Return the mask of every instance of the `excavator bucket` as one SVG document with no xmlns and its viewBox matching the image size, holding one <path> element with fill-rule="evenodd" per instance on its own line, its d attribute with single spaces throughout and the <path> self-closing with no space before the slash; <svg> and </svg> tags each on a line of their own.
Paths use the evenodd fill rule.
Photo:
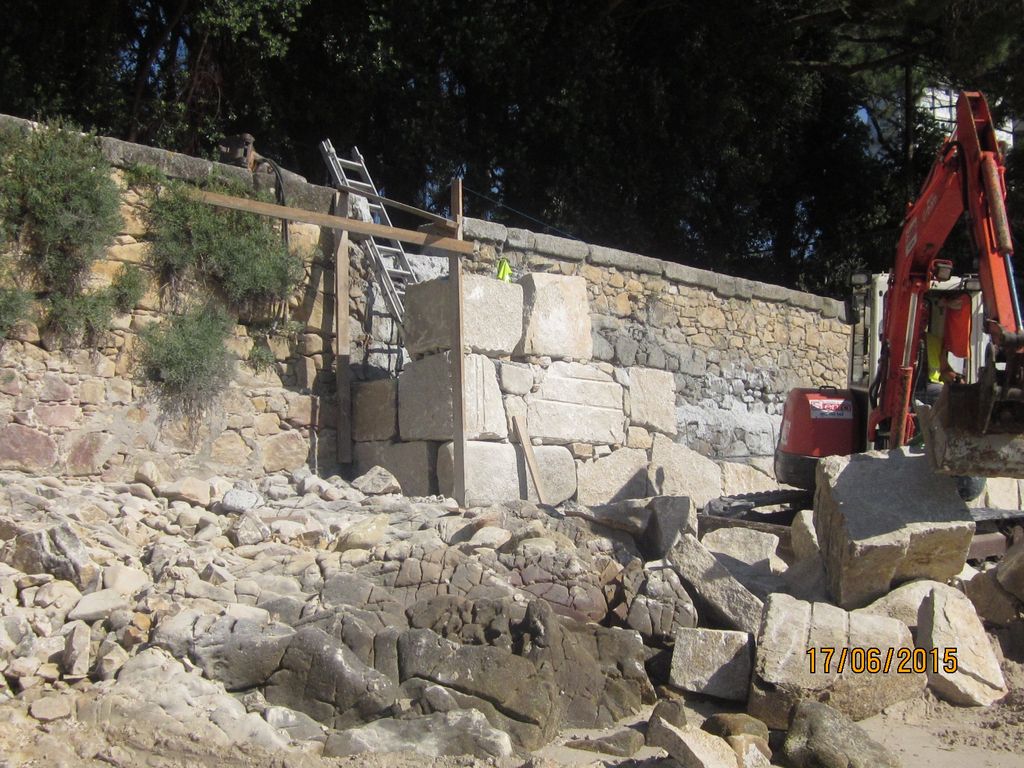
<svg viewBox="0 0 1024 768">
<path fill-rule="evenodd" d="M 975 384 L 947 384 L 933 407 L 921 406 L 916 410 L 923 435 L 927 454 L 935 471 L 944 474 L 962 476 L 1024 478 L 1024 400 L 1019 389 L 1005 390 L 983 375 L 982 381 Z"/>
</svg>

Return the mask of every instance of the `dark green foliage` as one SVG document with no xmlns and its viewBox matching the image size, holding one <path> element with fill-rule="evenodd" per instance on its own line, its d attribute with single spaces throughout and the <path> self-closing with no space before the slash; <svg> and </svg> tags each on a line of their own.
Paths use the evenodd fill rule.
<svg viewBox="0 0 1024 768">
<path fill-rule="evenodd" d="M 4 338 L 16 323 L 27 318 L 30 307 L 30 295 L 26 292 L 16 288 L 8 288 L 0 287 L 0 341 Z"/>
<path fill-rule="evenodd" d="M 276 359 L 272 350 L 265 344 L 255 342 L 248 355 L 247 360 L 248 365 L 255 373 L 259 374 L 267 371 L 273 368 L 276 362 Z"/>
<path fill-rule="evenodd" d="M 126 313 L 134 309 L 145 293 L 146 287 L 146 276 L 138 267 L 131 265 L 122 265 L 114 279 L 110 288 L 113 307 L 119 312 Z"/>
<path fill-rule="evenodd" d="M 287 297 L 302 275 L 302 261 L 290 254 L 268 219 L 251 214 L 217 209 L 192 197 L 184 185 L 172 182 L 151 203 L 151 223 L 153 238 L 152 263 L 164 280 L 172 281 L 185 275 L 190 269 L 222 290 L 228 301 L 235 307 L 254 307 Z"/>
<path fill-rule="evenodd" d="M 100 152 L 94 137 L 80 135 L 73 126 L 53 123 L 29 133 L 10 143 L 0 166 L 0 219 L 10 238 L 20 241 L 25 262 L 36 272 L 50 291 L 66 296 L 77 294 L 90 266 L 110 243 L 120 227 L 119 192 L 110 175 L 110 168 Z"/>
<path fill-rule="evenodd" d="M 136 163 L 124 169 L 124 176 L 126 184 L 130 187 L 152 187 L 167 181 L 167 177 L 160 169 L 148 164 Z"/>
<path fill-rule="evenodd" d="M 192 417 L 198 416 L 214 403 L 217 396 L 230 382 L 233 372 L 234 360 L 225 343 L 232 327 L 232 319 L 219 307 L 206 305 L 172 317 L 163 323 L 146 328 L 141 334 L 139 365 L 143 378 L 153 386 L 165 412 Z"/>
<path fill-rule="evenodd" d="M 102 333 L 108 328 L 114 309 L 113 294 L 108 290 L 99 290 L 88 293 L 70 294 L 52 293 L 49 302 L 48 325 L 65 343 L 76 344 L 83 341 L 93 347 L 97 344 Z"/>
</svg>

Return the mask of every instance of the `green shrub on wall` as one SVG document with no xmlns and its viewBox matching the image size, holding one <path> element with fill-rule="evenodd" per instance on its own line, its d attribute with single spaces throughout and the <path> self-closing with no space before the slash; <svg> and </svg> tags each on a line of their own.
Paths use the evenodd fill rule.
<svg viewBox="0 0 1024 768">
<path fill-rule="evenodd" d="M 269 219 L 254 214 L 217 209 L 196 199 L 183 184 L 172 182 L 151 202 L 151 229 L 153 237 L 151 260 L 161 278 L 173 284 L 192 271 L 195 276 L 206 280 L 222 291 L 232 307 L 253 311 L 287 298 L 303 275 L 302 260 L 290 253 Z M 223 191 L 225 185 L 220 182 L 213 185 Z M 237 189 L 227 188 L 228 193 L 237 193 Z"/>
<path fill-rule="evenodd" d="M 16 324 L 27 317 L 30 309 L 30 295 L 26 292 L 17 288 L 9 287 L 0 287 L 0 341 L 2 341 Z"/>
<path fill-rule="evenodd" d="M 139 356 L 140 372 L 153 387 L 165 412 L 184 416 L 194 423 L 213 402 L 218 395 L 229 383 L 233 375 L 234 357 L 224 344 L 234 323 L 223 309 L 214 305 L 205 305 L 171 317 L 162 323 L 150 326 L 141 332 Z"/>
</svg>

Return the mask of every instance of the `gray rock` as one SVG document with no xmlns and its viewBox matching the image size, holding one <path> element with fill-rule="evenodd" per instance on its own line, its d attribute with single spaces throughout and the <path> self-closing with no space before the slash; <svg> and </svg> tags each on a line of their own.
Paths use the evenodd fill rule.
<svg viewBox="0 0 1024 768">
<path fill-rule="evenodd" d="M 814 527 L 814 515 L 813 510 L 801 510 L 796 515 L 790 527 L 790 537 L 791 545 L 796 561 L 820 558 L 820 549 L 816 531 Z"/>
<path fill-rule="evenodd" d="M 518 395 L 522 396 L 530 392 L 534 385 L 534 372 L 532 366 L 527 364 L 508 362 L 499 362 L 499 379 L 501 391 L 506 394 Z"/>
<path fill-rule="evenodd" d="M 635 754 L 645 745 L 645 737 L 640 731 L 627 727 L 617 729 L 609 733 L 602 734 L 592 738 L 572 739 L 566 742 L 564 746 L 569 748 L 606 754 L 621 757 L 629 757 Z"/>
<path fill-rule="evenodd" d="M 649 727 L 647 735 L 647 744 L 665 749 L 683 768 L 736 768 L 737 758 L 731 746 L 723 739 L 691 726 L 677 727 L 658 717 Z"/>
<path fill-rule="evenodd" d="M 65 678 L 83 678 L 88 675 L 91 664 L 91 632 L 89 626 L 83 621 L 75 621 L 66 625 L 62 631 L 65 637 L 65 645 L 61 663 Z"/>
<path fill-rule="evenodd" d="M 628 626 L 638 631 L 646 639 L 663 640 L 675 637 L 680 628 L 697 626 L 697 612 L 689 595 L 685 590 L 676 571 L 657 561 L 645 565 L 637 594 L 629 600 L 626 621 Z"/>
<path fill-rule="evenodd" d="M 102 579 L 104 588 L 113 590 L 127 597 L 132 596 L 152 583 L 148 575 L 143 570 L 118 564 L 114 564 L 104 567 L 102 574 Z"/>
<path fill-rule="evenodd" d="M 996 573 L 1000 586 L 1019 600 L 1024 601 L 1024 541 L 1020 541 L 1008 549 L 997 567 Z"/>
<path fill-rule="evenodd" d="M 305 714 L 284 707 L 266 706 L 265 700 L 259 711 L 268 724 L 275 728 L 286 732 L 291 740 L 298 741 L 326 741 L 327 736 L 325 727 Z M 259 694 L 261 699 L 263 694 Z"/>
<path fill-rule="evenodd" d="M 756 638 L 756 654 L 747 712 L 763 721 L 771 728 L 786 728 L 789 711 L 795 703 L 805 700 L 826 701 L 854 719 L 862 719 L 878 713 L 891 704 L 921 695 L 926 681 L 923 674 L 901 673 L 899 669 L 900 649 L 906 653 L 915 646 L 906 625 L 894 619 L 858 612 L 849 613 L 826 603 L 809 603 L 781 593 L 771 595 L 765 605 L 764 618 Z M 883 664 L 889 649 L 894 649 L 888 673 L 883 669 L 875 673 L 853 672 L 851 650 L 857 648 L 880 648 L 879 662 Z M 835 649 L 830 657 L 821 649 Z M 815 649 L 813 660 L 808 653 L 808 649 Z"/>
<path fill-rule="evenodd" d="M 246 513 L 241 515 L 231 524 L 226 533 L 227 538 L 234 546 L 238 547 L 257 544 L 267 539 L 271 533 L 269 527 L 253 514 Z"/>
<path fill-rule="evenodd" d="M 651 513 L 649 524 L 638 543 L 649 558 L 665 558 L 683 534 L 697 535 L 697 511 L 688 497 L 664 496 L 651 497 L 647 507 Z"/>
<path fill-rule="evenodd" d="M 744 632 L 695 628 L 681 628 L 676 633 L 669 681 L 675 686 L 684 690 L 734 701 L 745 701 L 748 695 L 752 666 L 753 647 L 751 636 Z"/>
<path fill-rule="evenodd" d="M 728 570 L 691 534 L 685 534 L 672 549 L 667 560 L 678 571 L 684 582 L 706 607 L 709 615 L 722 625 L 754 635 L 760 626 L 763 603 L 730 574 Z"/>
<path fill-rule="evenodd" d="M 696 509 L 703 509 L 707 502 L 722 495 L 722 471 L 716 463 L 701 454 L 662 435 L 655 435 L 652 450 L 652 456 L 648 473 L 648 484 L 654 494 L 672 496 L 687 496 Z"/>
<path fill-rule="evenodd" d="M 262 497 L 256 492 L 252 490 L 244 488 L 234 487 L 226 492 L 218 504 L 218 511 L 227 514 L 241 514 L 256 508 L 264 503 Z"/>
<path fill-rule="evenodd" d="M 868 733 L 841 712 L 823 703 L 812 701 L 803 701 L 796 705 L 781 753 L 787 764 L 797 768 L 899 768 L 900 764 L 898 758 L 882 745 L 871 739 Z"/>
<path fill-rule="evenodd" d="M 209 482 L 195 477 L 186 477 L 177 481 L 160 485 L 155 490 L 157 494 L 171 501 L 184 501 L 195 506 L 205 507 L 209 506 L 211 500 Z"/>
<path fill-rule="evenodd" d="M 903 450 L 827 457 L 818 462 L 814 520 L 830 590 L 837 604 L 847 609 L 862 607 L 888 592 L 893 585 L 914 579 L 930 579 L 944 583 L 962 570 L 975 528 L 967 507 L 957 494 L 954 479 L 933 473 L 926 456 Z"/>
<path fill-rule="evenodd" d="M 524 313 L 523 340 L 516 350 L 517 354 L 548 356 L 558 359 L 588 360 L 592 355 L 591 327 L 586 280 L 582 277 L 570 277 L 545 273 L 529 273 L 520 280 L 523 290 L 523 309 Z"/>
<path fill-rule="evenodd" d="M 228 616 L 221 616 L 203 633 L 196 636 L 192 644 L 190 656 L 207 678 L 221 681 L 228 691 L 246 690 L 263 685 L 280 666 L 285 652 L 295 632 L 292 628 L 280 623 L 265 624 L 247 620 L 237 620 Z"/>
<path fill-rule="evenodd" d="M 45 723 L 71 716 L 73 699 L 69 696 L 51 695 L 34 700 L 29 707 L 29 713 L 36 719 Z"/>
<path fill-rule="evenodd" d="M 997 569 L 989 569 L 976 574 L 964 584 L 965 592 L 973 604 L 979 617 L 991 624 L 999 626 L 1008 626 L 1019 617 L 1024 607 L 1021 602 L 1002 586 L 998 579 Z"/>
<path fill-rule="evenodd" d="M 404 494 L 410 496 L 428 496 L 437 492 L 436 468 L 438 447 L 437 442 L 419 441 L 388 443 L 379 442 L 356 443 L 354 451 L 355 472 L 364 474 L 375 466 L 383 467 L 393 475 L 401 487 Z M 362 494 L 354 489 L 349 489 L 354 494 L 358 494 L 361 499 Z"/>
<path fill-rule="evenodd" d="M 454 710 L 410 719 L 382 719 L 366 725 L 333 733 L 328 737 L 323 753 L 325 757 L 336 757 L 371 752 L 414 752 L 425 757 L 437 757 L 445 755 L 471 755 L 481 758 L 510 757 L 513 751 L 509 735 L 491 726 L 484 715 L 474 710 Z"/>
<path fill-rule="evenodd" d="M 621 444 L 625 443 L 625 417 L 623 411 L 623 389 L 618 383 L 603 376 L 596 367 L 578 364 L 563 365 L 549 367 L 536 390 L 526 394 L 527 418 L 531 436 L 549 444 L 568 444 L 574 442 Z"/>
<path fill-rule="evenodd" d="M 369 495 L 402 494 L 402 488 L 396 478 L 386 469 L 376 465 L 352 482 L 352 486 L 364 494 Z"/>
<path fill-rule="evenodd" d="M 25 573 L 49 573 L 59 579 L 70 581 L 80 590 L 91 588 L 99 581 L 100 569 L 93 563 L 80 539 L 66 523 L 44 529 L 18 533 L 3 548 L 1 556 L 4 562 Z"/>
<path fill-rule="evenodd" d="M 902 585 L 865 607 L 856 611 L 897 619 L 907 625 L 913 634 L 917 632 L 920 611 L 925 601 L 935 587 L 948 588 L 943 584 L 929 580 L 919 580 Z"/>
<path fill-rule="evenodd" d="M 670 435 L 675 435 L 677 431 L 675 403 L 675 384 L 673 375 L 667 371 L 632 366 L 629 370 L 629 393 L 630 405 L 629 418 L 631 424 L 647 428 Z"/>
<path fill-rule="evenodd" d="M 988 706 L 1006 695 L 1007 689 L 998 659 L 970 600 L 957 590 L 942 584 L 935 584 L 921 607 L 918 646 L 928 650 L 936 650 L 940 657 L 940 664 L 928 663 L 928 686 L 940 697 L 954 704 L 965 706 Z M 946 655 L 952 651 L 956 661 Z"/>
<path fill-rule="evenodd" d="M 580 503 L 588 506 L 603 505 L 631 498 L 642 498 L 647 496 L 647 452 L 638 449 L 620 448 L 609 455 L 591 462 L 581 463 L 577 465 L 577 475 L 579 487 L 577 495 Z"/>
<path fill-rule="evenodd" d="M 68 614 L 68 621 L 75 621 L 80 620 L 88 623 L 107 618 L 112 612 L 129 607 L 124 595 L 114 589 L 102 589 L 83 596 Z"/>
</svg>

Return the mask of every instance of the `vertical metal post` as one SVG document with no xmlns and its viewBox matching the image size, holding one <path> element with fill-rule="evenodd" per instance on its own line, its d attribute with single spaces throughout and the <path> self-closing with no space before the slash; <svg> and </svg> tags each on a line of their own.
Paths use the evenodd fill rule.
<svg viewBox="0 0 1024 768">
<path fill-rule="evenodd" d="M 339 464 L 351 464 L 352 457 L 350 366 L 350 340 L 348 310 L 349 278 L 348 230 L 334 230 L 335 249 L 334 258 L 334 276 L 335 360 L 337 414 L 337 456 Z M 348 193 L 336 192 L 333 201 L 334 215 L 348 217 Z"/>
<path fill-rule="evenodd" d="M 463 287 L 462 260 L 458 253 L 449 253 L 449 277 L 452 311 L 452 339 L 450 348 L 453 420 L 453 497 L 463 507 L 466 503 L 466 467 L 465 458 L 466 448 L 465 425 L 465 381 Z M 451 217 L 457 224 L 456 238 L 461 240 L 463 235 L 463 198 L 462 179 L 456 177 L 451 184 Z"/>
</svg>

